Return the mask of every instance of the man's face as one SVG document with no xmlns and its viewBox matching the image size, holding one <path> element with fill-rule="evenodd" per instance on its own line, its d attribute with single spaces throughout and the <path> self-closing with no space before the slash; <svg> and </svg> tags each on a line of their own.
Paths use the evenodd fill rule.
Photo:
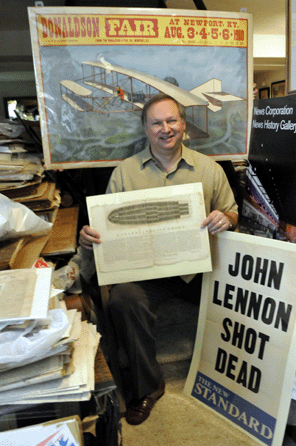
<svg viewBox="0 0 296 446">
<path fill-rule="evenodd" d="M 175 153 L 181 148 L 182 137 L 186 127 L 186 123 L 181 119 L 178 108 L 174 101 L 166 99 L 150 106 L 147 111 L 145 131 L 150 141 L 152 152 L 161 154 L 170 153 Z"/>
</svg>

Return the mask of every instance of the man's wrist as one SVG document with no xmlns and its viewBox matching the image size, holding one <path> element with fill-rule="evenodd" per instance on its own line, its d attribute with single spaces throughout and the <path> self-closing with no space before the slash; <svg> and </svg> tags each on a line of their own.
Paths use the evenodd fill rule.
<svg viewBox="0 0 296 446">
<path fill-rule="evenodd" d="M 235 231 L 234 230 L 236 229 L 238 222 L 238 215 L 234 212 L 227 212 L 224 214 L 226 218 L 227 218 L 229 222 L 229 226 L 227 230 Z"/>
</svg>

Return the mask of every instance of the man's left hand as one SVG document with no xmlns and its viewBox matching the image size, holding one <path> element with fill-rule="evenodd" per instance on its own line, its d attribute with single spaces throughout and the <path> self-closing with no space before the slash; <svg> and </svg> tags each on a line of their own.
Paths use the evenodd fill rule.
<svg viewBox="0 0 296 446">
<path fill-rule="evenodd" d="M 229 218 L 223 213 L 219 211 L 215 210 L 209 214 L 209 216 L 202 222 L 201 227 L 201 229 L 207 227 L 210 233 L 213 234 L 219 233 L 228 230 L 232 225 Z"/>
</svg>

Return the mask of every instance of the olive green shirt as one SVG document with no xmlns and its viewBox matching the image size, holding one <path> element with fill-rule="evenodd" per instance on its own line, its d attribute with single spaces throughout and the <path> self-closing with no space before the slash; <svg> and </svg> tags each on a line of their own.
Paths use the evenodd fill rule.
<svg viewBox="0 0 296 446">
<path fill-rule="evenodd" d="M 237 205 L 235 201 L 234 196 L 225 173 L 222 167 L 208 156 L 189 149 L 182 145 L 182 157 L 168 173 L 165 170 L 152 155 L 149 146 L 142 151 L 135 155 L 122 161 L 114 170 L 111 176 L 106 192 L 111 193 L 183 184 L 201 182 L 203 186 L 206 215 L 208 215 L 214 210 L 218 210 L 224 213 L 228 211 L 237 212 Z"/>
</svg>

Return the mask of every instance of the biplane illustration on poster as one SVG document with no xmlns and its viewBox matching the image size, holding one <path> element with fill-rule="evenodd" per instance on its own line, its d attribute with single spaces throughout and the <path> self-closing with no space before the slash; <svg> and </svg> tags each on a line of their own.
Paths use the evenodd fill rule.
<svg viewBox="0 0 296 446">
<path fill-rule="evenodd" d="M 161 9 L 148 10 L 136 8 L 28 8 L 45 164 L 47 168 L 71 168 L 111 166 L 143 149 L 147 142 L 140 118 L 144 102 L 158 92 L 166 93 L 178 100 L 186 108 L 187 126 L 184 144 L 193 149 L 222 160 L 247 157 L 252 105 L 252 20 L 249 14 L 226 13 L 202 11 Z"/>
</svg>

